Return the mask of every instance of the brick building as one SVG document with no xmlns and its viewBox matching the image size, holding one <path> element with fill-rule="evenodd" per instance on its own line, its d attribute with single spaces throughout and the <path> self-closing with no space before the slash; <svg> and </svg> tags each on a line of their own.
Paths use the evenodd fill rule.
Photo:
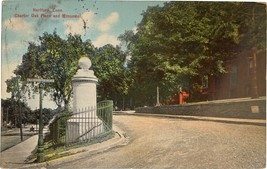
<svg viewBox="0 0 267 169">
<path fill-rule="evenodd" d="M 252 85 L 253 68 L 252 53 L 247 51 L 242 53 L 234 59 L 226 63 L 226 73 L 216 77 L 214 76 L 209 77 L 207 81 L 204 85 L 206 86 L 206 93 L 209 100 L 228 99 L 233 98 L 237 98 L 252 97 L 252 91 L 253 83 Z M 256 54 L 256 78 L 258 94 L 260 96 L 266 96 L 266 51 Z"/>
</svg>

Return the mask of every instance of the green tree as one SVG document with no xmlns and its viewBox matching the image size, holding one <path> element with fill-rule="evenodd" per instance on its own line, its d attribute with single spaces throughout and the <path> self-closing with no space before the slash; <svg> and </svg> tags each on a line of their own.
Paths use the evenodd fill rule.
<svg viewBox="0 0 267 169">
<path fill-rule="evenodd" d="M 54 116 L 55 115 L 56 115 L 58 111 L 57 109 L 55 110 L 53 110 L 49 108 L 43 108 L 42 112 L 43 116 L 43 123 L 44 125 L 48 125 L 51 119 L 52 120 Z M 34 116 L 38 118 L 37 119 L 39 119 L 40 111 L 40 109 L 39 109 L 32 111 L 32 115 L 36 115 Z M 36 121 L 36 118 L 34 122 L 33 120 L 32 123 L 35 123 Z"/>
<path fill-rule="evenodd" d="M 153 99 L 150 103 L 155 102 L 156 94 L 156 86 L 159 86 L 161 91 L 161 98 L 167 99 L 177 92 L 180 87 L 194 91 L 199 90 L 202 76 L 214 76 L 225 73 L 225 62 L 234 58 L 243 50 L 244 45 L 251 48 L 251 44 L 263 46 L 262 43 L 265 38 L 259 37 L 258 39 L 256 34 L 261 35 L 264 31 L 266 21 L 263 17 L 266 15 L 261 6 L 254 3 L 250 3 L 230 2 L 226 3 L 222 2 L 168 2 L 162 7 L 157 6 L 148 8 L 143 14 L 143 18 L 138 27 L 138 31 L 134 36 L 130 42 L 126 41 L 128 36 L 128 32 L 121 36 L 127 43 L 131 44 L 131 51 L 132 57 L 129 66 L 132 70 L 135 83 L 134 87 L 143 87 L 137 90 L 145 90 L 138 96 L 140 99 L 146 90 L 148 98 Z M 251 18 L 254 10 L 254 26 L 251 26 Z M 249 40 L 250 37 L 255 40 Z M 259 10 L 256 15 L 256 10 Z M 260 31 L 260 34 L 255 32 Z M 254 32 L 253 36 L 251 32 Z"/>
<path fill-rule="evenodd" d="M 23 97 L 24 94 L 22 93 L 24 90 L 24 88 L 23 88 L 25 85 L 23 81 L 21 81 L 21 77 L 19 76 L 15 76 L 17 77 L 11 77 L 11 78 L 6 80 L 7 87 L 6 91 L 8 92 L 6 93 L 11 93 L 11 99 L 16 100 L 22 99 L 20 98 Z"/>
<path fill-rule="evenodd" d="M 127 75 L 127 70 L 125 66 L 124 68 L 124 64 L 126 57 L 125 53 L 117 46 L 118 47 L 113 47 L 112 45 L 108 44 L 104 46 L 97 49 L 96 50 L 94 56 L 92 60 L 93 69 L 96 75 L 99 80 L 97 88 L 98 92 L 98 95 L 103 99 L 111 99 L 115 101 L 115 103 L 119 100 L 124 98 L 128 93 L 130 82 L 130 80 Z"/>
<path fill-rule="evenodd" d="M 32 122 L 33 118 L 34 119 L 36 118 L 32 116 L 32 112 L 28 106 L 27 106 L 25 102 L 21 101 L 19 101 L 12 99 L 1 99 L 1 106 L 3 110 L 3 119 L 7 124 L 10 123 L 13 125 L 16 125 L 14 126 L 19 127 L 19 112 L 21 108 L 21 111 L 22 123 L 28 123 Z"/>
<path fill-rule="evenodd" d="M 76 35 L 68 35 L 67 40 L 62 39 L 55 31 L 53 34 L 44 33 L 43 36 L 39 37 L 40 43 L 41 44 L 29 43 L 28 51 L 23 56 L 22 64 L 15 70 L 15 74 L 20 75 L 25 82 L 27 78 L 33 78 L 54 79 L 55 81 L 52 85 L 46 84 L 45 91 L 52 94 L 53 99 L 58 106 L 63 106 L 68 107 L 71 96 L 72 91 L 71 80 L 77 70 L 78 66 L 78 61 L 81 56 L 85 55 L 89 55 L 93 52 L 94 48 L 89 40 L 83 42 L 80 36 Z M 36 92 L 38 90 L 38 86 L 31 85 L 31 89 Z"/>
</svg>

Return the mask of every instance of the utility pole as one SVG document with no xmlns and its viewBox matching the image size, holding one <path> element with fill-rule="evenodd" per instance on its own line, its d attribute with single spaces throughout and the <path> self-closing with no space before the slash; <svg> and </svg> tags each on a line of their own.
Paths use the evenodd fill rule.
<svg viewBox="0 0 267 169">
<path fill-rule="evenodd" d="M 160 106 L 159 95 L 159 87 L 157 85 L 157 100 L 156 107 Z"/>
<path fill-rule="evenodd" d="M 8 113 L 9 107 L 7 107 L 7 111 L 6 120 L 6 124 L 10 123 L 9 122 L 9 116 L 8 118 L 9 114 L 9 111 Z"/>
<path fill-rule="evenodd" d="M 20 86 L 19 84 L 20 80 L 21 77 L 19 75 L 17 76 L 16 77 L 15 89 L 16 93 L 16 100 L 18 101 L 19 107 L 19 121 L 20 131 L 20 135 L 21 141 L 23 141 L 23 137 L 22 122 L 21 107 L 20 99 L 21 97 L 20 89 L 21 91 Z"/>
<path fill-rule="evenodd" d="M 20 98 L 19 100 L 19 117 L 20 129 L 20 134 L 21 132 L 20 136 L 22 142 L 23 140 L 23 135 L 22 122 L 21 108 Z"/>
<path fill-rule="evenodd" d="M 43 123 L 42 106 L 43 94 L 44 84 L 47 83 L 52 83 L 55 81 L 52 79 L 27 79 L 27 82 L 38 82 L 39 84 L 39 92 L 40 96 L 39 101 L 39 128 L 38 141 L 37 158 L 37 162 L 39 162 L 39 163 L 44 161 L 44 148 L 43 143 L 44 145 L 43 134 Z"/>
</svg>

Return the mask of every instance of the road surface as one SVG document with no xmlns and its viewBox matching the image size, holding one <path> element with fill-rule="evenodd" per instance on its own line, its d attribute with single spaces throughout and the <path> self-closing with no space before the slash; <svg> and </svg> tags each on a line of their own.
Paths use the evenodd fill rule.
<svg viewBox="0 0 267 169">
<path fill-rule="evenodd" d="M 135 116 L 118 115 L 114 117 L 114 123 L 123 130 L 125 131 L 130 141 L 127 145 L 114 148 L 106 152 L 80 159 L 75 161 L 48 167 L 67 168 L 214 168 L 265 168 L 266 146 L 266 127 L 262 126 L 243 124 L 234 124 L 194 120 L 186 120 L 166 118 L 145 117 Z"/>
</svg>

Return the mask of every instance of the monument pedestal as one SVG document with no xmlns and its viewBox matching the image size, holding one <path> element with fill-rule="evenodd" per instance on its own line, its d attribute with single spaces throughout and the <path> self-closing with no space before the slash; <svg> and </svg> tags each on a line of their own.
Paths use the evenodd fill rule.
<svg viewBox="0 0 267 169">
<path fill-rule="evenodd" d="M 86 57 L 82 57 L 79 61 L 79 68 L 77 72 L 72 81 L 73 85 L 73 113 L 72 118 L 68 120 L 67 125 L 68 129 L 67 130 L 67 143 L 71 143 L 77 141 L 77 139 L 80 141 L 90 139 L 95 136 L 102 132 L 103 128 L 103 124 L 101 120 L 97 116 L 96 83 L 97 85 L 98 80 L 95 76 L 93 70 L 89 70 L 91 63 L 90 59 Z"/>
</svg>

